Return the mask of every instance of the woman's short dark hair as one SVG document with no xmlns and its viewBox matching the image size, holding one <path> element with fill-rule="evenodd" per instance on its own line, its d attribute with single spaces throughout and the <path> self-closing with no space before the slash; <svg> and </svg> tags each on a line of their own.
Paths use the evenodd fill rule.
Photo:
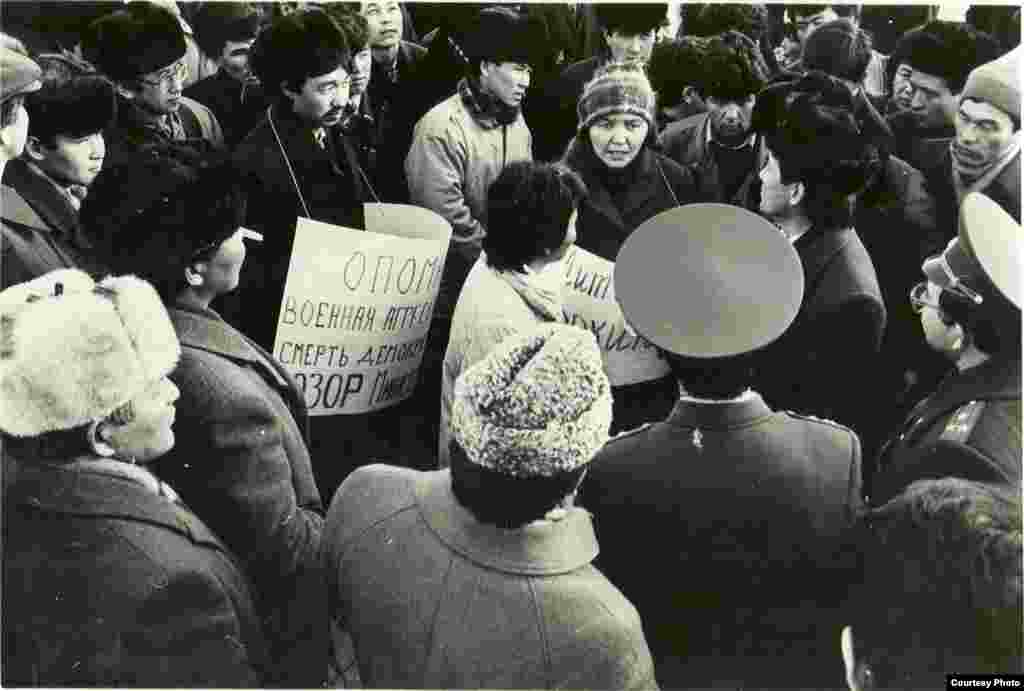
<svg viewBox="0 0 1024 691">
<path fill-rule="evenodd" d="M 488 190 L 488 216 L 487 233 L 482 243 L 489 265 L 498 270 L 515 270 L 557 248 L 563 243 L 570 218 L 586 192 L 586 187 L 578 175 L 562 164 L 519 161 L 507 165 Z"/>
<path fill-rule="evenodd" d="M 805 188 L 802 208 L 816 226 L 826 229 L 848 228 L 853 219 L 853 198 L 878 176 L 885 162 L 874 134 L 863 132 L 853 95 L 842 81 L 821 72 L 811 72 L 797 80 L 776 83 L 758 95 L 752 122 L 753 129 L 765 136 L 767 145 L 778 161 L 783 183 L 801 182 Z"/>
<path fill-rule="evenodd" d="M 561 504 L 575 491 L 588 466 L 583 465 L 573 470 L 549 477 L 517 478 L 473 463 L 456 440 L 451 440 L 450 445 L 450 462 L 453 492 L 458 502 L 475 516 L 481 522 L 507 529 L 515 529 L 533 521 L 542 519 L 547 512 Z"/>
</svg>

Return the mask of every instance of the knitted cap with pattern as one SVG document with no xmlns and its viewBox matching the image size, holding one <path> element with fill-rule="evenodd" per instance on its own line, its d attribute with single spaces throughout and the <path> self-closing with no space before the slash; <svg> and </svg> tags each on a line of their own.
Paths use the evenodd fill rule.
<svg viewBox="0 0 1024 691">
<path fill-rule="evenodd" d="M 645 119 L 649 125 L 653 125 L 656 102 L 655 94 L 647 77 L 642 64 L 638 62 L 627 62 L 623 63 L 611 63 L 598 71 L 593 79 L 587 83 L 577 104 L 578 122 L 578 130 L 582 131 L 589 127 L 595 120 L 613 113 L 625 113 L 637 115 Z"/>
<path fill-rule="evenodd" d="M 562 324 L 545 324 L 531 331 L 510 336 L 460 376 L 456 383 L 451 423 L 454 436 L 471 463 L 517 478 L 550 477 L 575 470 L 586 464 L 607 441 L 612 412 L 611 391 L 594 334 L 576 327 Z"/>
</svg>

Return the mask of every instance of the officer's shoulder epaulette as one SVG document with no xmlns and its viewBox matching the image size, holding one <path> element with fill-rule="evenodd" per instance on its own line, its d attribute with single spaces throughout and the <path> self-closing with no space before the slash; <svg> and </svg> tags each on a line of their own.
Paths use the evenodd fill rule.
<svg viewBox="0 0 1024 691">
<path fill-rule="evenodd" d="M 973 400 L 960 407 L 952 413 L 939 437 L 940 440 L 962 443 L 967 441 L 986 406 L 986 402 L 982 400 Z"/>
<path fill-rule="evenodd" d="M 651 427 L 654 423 L 648 422 L 637 427 L 622 431 L 610 437 L 607 443 L 617 442 L 640 433 Z"/>
<path fill-rule="evenodd" d="M 794 418 L 797 419 L 818 423 L 830 426 L 844 431 L 853 432 L 851 428 L 836 421 L 830 419 L 818 417 L 813 415 L 785 410 L 787 411 L 781 411 Z"/>
</svg>

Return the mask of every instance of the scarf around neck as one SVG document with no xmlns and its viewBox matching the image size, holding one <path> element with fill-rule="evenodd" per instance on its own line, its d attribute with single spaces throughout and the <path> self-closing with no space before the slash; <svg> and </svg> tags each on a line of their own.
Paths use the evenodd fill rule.
<svg viewBox="0 0 1024 691">
<path fill-rule="evenodd" d="M 463 103 L 477 121 L 486 128 L 491 129 L 512 124 L 519 116 L 521 108 L 508 106 L 481 89 L 478 80 L 463 78 L 458 85 L 458 92 Z"/>
<path fill-rule="evenodd" d="M 532 310 L 546 321 L 558 321 L 562 319 L 562 314 L 564 273 L 561 269 L 561 262 L 555 262 L 539 272 L 534 272 L 524 267 L 525 271 L 505 270 L 493 269 L 498 277 L 507 283 L 523 300 Z"/>
</svg>

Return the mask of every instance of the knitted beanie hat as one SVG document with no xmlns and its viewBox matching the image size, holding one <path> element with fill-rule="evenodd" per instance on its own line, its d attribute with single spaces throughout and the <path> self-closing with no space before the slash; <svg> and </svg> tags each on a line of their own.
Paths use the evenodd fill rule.
<svg viewBox="0 0 1024 691">
<path fill-rule="evenodd" d="M 514 477 L 549 477 L 575 470 L 588 463 L 607 440 L 612 411 L 611 392 L 595 337 L 590 332 L 565 324 L 545 324 L 532 331 L 511 336 L 493 349 L 489 355 L 463 373 L 456 383 L 451 423 L 454 436 L 472 463 Z"/>
<path fill-rule="evenodd" d="M 180 353 L 179 343 L 167 313 L 153 286 L 133 276 L 108 277 L 98 284 L 81 270 L 62 269 L 0 291 L 0 430 L 17 437 L 34 437 L 44 433 L 75 428 L 105 417 L 174 369 Z"/>
<path fill-rule="evenodd" d="M 986 102 L 1002 110 L 1016 122 L 1020 122 L 1020 70 L 1021 48 L 1019 47 L 1000 58 L 977 67 L 969 75 L 964 89 L 960 100 L 969 99 Z"/>
<path fill-rule="evenodd" d="M 653 125 L 656 102 L 655 94 L 646 75 L 642 64 L 638 62 L 611 63 L 598 71 L 593 79 L 587 83 L 577 105 L 578 119 L 578 131 L 584 131 L 597 119 L 612 113 L 628 113 L 643 117 L 649 125 Z"/>
</svg>

